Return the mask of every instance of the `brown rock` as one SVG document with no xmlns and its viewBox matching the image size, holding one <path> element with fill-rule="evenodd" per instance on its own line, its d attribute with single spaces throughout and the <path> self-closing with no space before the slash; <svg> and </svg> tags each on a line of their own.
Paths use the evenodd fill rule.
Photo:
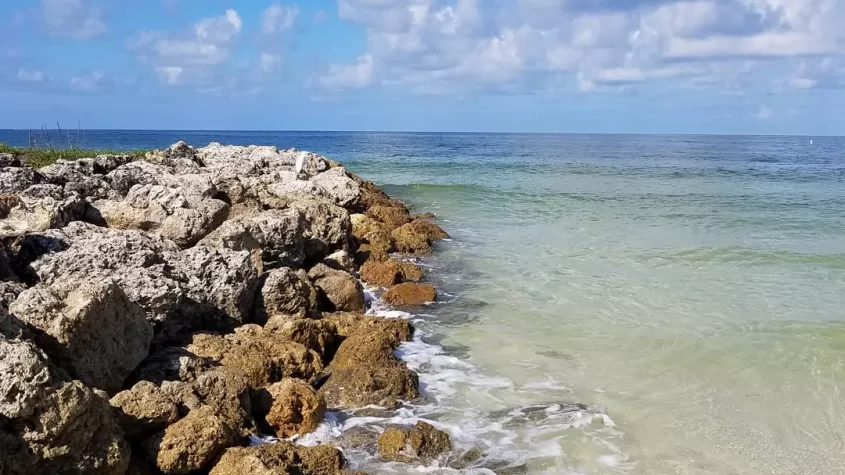
<svg viewBox="0 0 845 475">
<path fill-rule="evenodd" d="M 418 421 L 414 427 L 391 426 L 386 429 L 378 439 L 378 451 L 384 460 L 410 463 L 431 460 L 446 452 L 451 451 L 451 442 L 448 434 L 435 428 L 426 422 Z"/>
<path fill-rule="evenodd" d="M 275 317 L 285 317 L 293 319 L 318 316 L 317 291 L 304 270 L 295 270 L 288 268 L 280 268 L 269 272 L 264 280 L 255 304 L 255 321 L 262 324 Z"/>
<path fill-rule="evenodd" d="M 416 282 L 422 279 L 423 275 L 423 271 L 421 267 L 409 262 L 399 261 L 390 258 L 382 261 L 368 259 L 360 269 L 361 278 L 364 282 L 383 287 L 389 287 L 396 284 L 408 281 Z"/>
<path fill-rule="evenodd" d="M 22 204 L 22 202 L 19 196 L 15 194 L 10 194 L 2 193 L 0 196 L 0 219 L 5 219 L 9 214 L 12 209 Z"/>
<path fill-rule="evenodd" d="M 349 473 L 344 471 L 345 461 L 340 451 L 333 447 L 324 445 L 312 447 L 298 446 L 290 442 L 282 440 L 276 443 L 246 448 L 232 448 L 226 451 L 209 475 L 292 475 L 297 474 L 306 475 L 339 475 Z"/>
<path fill-rule="evenodd" d="M 340 337 L 347 337 L 355 333 L 360 332 L 378 331 L 385 334 L 391 335 L 397 343 L 405 341 L 410 341 L 413 335 L 414 328 L 407 320 L 395 318 L 384 318 L 352 313 L 341 313 L 327 314 L 322 320 L 325 324 L 333 325 L 335 333 Z"/>
<path fill-rule="evenodd" d="M 157 467 L 166 474 L 185 474 L 208 467 L 226 448 L 233 446 L 237 443 L 237 435 L 213 407 L 203 406 L 192 411 L 184 418 L 145 441 L 144 446 L 150 460 L 154 460 Z"/>
<path fill-rule="evenodd" d="M 182 347 L 166 347 L 150 354 L 136 370 L 134 374 L 136 380 L 145 380 L 160 384 L 165 381 L 177 381 L 192 382 L 202 373 L 212 368 L 214 364 L 210 359 L 199 356 Z"/>
<path fill-rule="evenodd" d="M 393 230 L 391 234 L 395 244 L 396 249 L 400 252 L 416 254 L 420 254 L 430 252 L 434 241 L 448 238 L 448 235 L 437 225 L 425 220 L 416 220 Z"/>
<path fill-rule="evenodd" d="M 354 333 L 345 339 L 339 346 L 329 367 L 333 371 L 348 369 L 353 369 L 359 366 L 372 367 L 391 367 L 399 365 L 400 361 L 394 356 L 393 351 L 399 342 L 392 335 L 376 330 L 377 331 L 360 332 Z"/>
<path fill-rule="evenodd" d="M 248 382 L 242 374 L 224 369 L 218 369 L 202 374 L 192 385 L 192 389 L 202 405 L 207 406 L 215 411 L 218 417 L 226 423 L 229 428 L 241 435 L 245 435 L 255 432 L 255 423 L 252 417 L 251 403 Z"/>
<path fill-rule="evenodd" d="M 326 411 L 326 404 L 322 397 L 314 390 L 312 386 L 303 380 L 289 378 L 274 384 L 261 391 L 261 407 L 255 410 L 265 414 L 265 419 L 269 426 L 273 428 L 278 438 L 287 438 L 297 435 L 303 435 L 314 431 L 323 419 Z"/>
<path fill-rule="evenodd" d="M 393 250 L 393 239 L 389 228 L 384 224 L 368 216 L 361 214 L 355 214 L 350 217 L 352 225 L 352 234 L 359 243 L 367 243 L 372 249 L 373 253 L 378 254 L 387 254 Z"/>
<path fill-rule="evenodd" d="M 416 373 L 400 364 L 396 366 L 368 368 L 359 366 L 355 368 L 334 371 L 318 392 L 325 398 L 328 409 L 352 409 L 370 405 L 374 405 L 389 408 L 394 408 L 400 405 L 402 400 L 411 400 L 419 397 L 418 386 L 418 377 Z"/>
<path fill-rule="evenodd" d="M 356 278 L 349 273 L 331 268 L 323 264 L 317 264 L 308 272 L 323 299 L 323 303 L 328 311 L 362 311 L 365 307 L 363 288 Z"/>
<path fill-rule="evenodd" d="M 264 333 L 269 337 L 281 342 L 292 342 L 300 344 L 317 353 L 325 358 L 327 349 L 335 343 L 336 328 L 332 324 L 322 320 L 312 320 L 308 319 L 296 320 L 290 320 L 285 317 L 275 317 L 270 319 L 264 327 Z"/>
<path fill-rule="evenodd" d="M 179 410 L 177 404 L 153 383 L 146 381 L 141 381 L 128 390 L 122 391 L 111 398 L 110 403 L 118 412 L 120 422 L 127 437 L 142 437 L 150 435 L 165 428 L 179 419 Z"/>
<path fill-rule="evenodd" d="M 379 221 L 385 224 L 389 230 L 395 229 L 411 221 L 410 215 L 405 207 L 379 205 L 375 205 L 368 209 L 365 214 L 370 217 Z"/>
<path fill-rule="evenodd" d="M 435 301 L 437 297 L 436 289 L 431 285 L 427 284 L 409 283 L 402 283 L 391 288 L 383 295 L 382 300 L 389 305 L 401 306 L 406 305 L 420 305 Z"/>
</svg>

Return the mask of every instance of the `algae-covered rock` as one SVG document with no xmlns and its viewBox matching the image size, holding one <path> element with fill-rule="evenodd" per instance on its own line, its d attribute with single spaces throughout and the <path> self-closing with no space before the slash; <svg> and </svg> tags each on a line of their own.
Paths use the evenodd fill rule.
<svg viewBox="0 0 845 475">
<path fill-rule="evenodd" d="M 284 267 L 270 271 L 264 279 L 255 303 L 255 322 L 264 323 L 271 319 L 298 319 L 318 315 L 317 291 L 305 271 L 301 269 L 295 270 Z"/>
<path fill-rule="evenodd" d="M 451 450 L 451 442 L 448 434 L 435 428 L 426 422 L 418 421 L 414 427 L 390 426 L 382 433 L 378 440 L 379 453 L 385 460 L 411 463 L 415 462 L 431 460 Z"/>
<path fill-rule="evenodd" d="M 419 381 L 416 373 L 402 365 L 397 366 L 368 368 L 362 366 L 334 371 L 318 392 L 325 398 L 328 409 L 352 409 L 372 405 L 388 408 L 394 408 L 400 405 L 403 400 L 408 401 L 419 397 L 418 387 Z"/>
<path fill-rule="evenodd" d="M 410 262 L 398 261 L 394 259 L 388 259 L 383 261 L 373 260 L 369 260 L 363 264 L 360 270 L 361 279 L 370 284 L 383 287 L 389 287 L 395 284 L 406 282 L 417 282 L 422 279 L 424 273 L 421 267 Z"/>
<path fill-rule="evenodd" d="M 437 293 L 435 288 L 429 284 L 409 283 L 402 283 L 391 288 L 384 294 L 382 298 L 385 303 L 396 306 L 419 305 L 435 301 L 437 297 Z"/>
<path fill-rule="evenodd" d="M 325 445 L 311 447 L 299 446 L 284 440 L 277 443 L 245 448 L 240 447 L 228 449 L 211 471 L 209 475 L 286 475 L 290 474 L 329 475 L 340 475 L 349 473 L 344 470 L 345 461 L 340 451 L 333 447 Z"/>
<path fill-rule="evenodd" d="M 365 303 L 362 286 L 355 277 L 344 271 L 333 269 L 323 264 L 318 264 L 309 271 L 309 275 L 322 296 L 323 296 L 329 311 L 362 311 L 365 307 Z"/>
<path fill-rule="evenodd" d="M 237 434 L 213 408 L 208 406 L 202 406 L 189 412 L 187 416 L 144 442 L 144 447 L 149 459 L 155 462 L 158 469 L 167 474 L 186 474 L 209 467 L 226 448 L 237 445 Z"/>
<path fill-rule="evenodd" d="M 267 423 L 275 432 L 278 438 L 287 438 L 297 435 L 302 435 L 314 431 L 323 419 L 326 411 L 326 404 L 322 397 L 305 381 L 293 378 L 289 378 L 269 386 L 260 392 L 258 397 L 260 407 L 255 409 L 263 414 Z"/>
</svg>

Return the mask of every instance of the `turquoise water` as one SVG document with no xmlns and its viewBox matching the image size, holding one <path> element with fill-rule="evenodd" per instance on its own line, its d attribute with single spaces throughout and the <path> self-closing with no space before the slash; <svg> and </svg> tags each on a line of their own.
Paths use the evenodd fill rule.
<svg viewBox="0 0 845 475">
<path fill-rule="evenodd" d="M 160 147 L 182 138 L 196 145 L 214 140 L 238 144 L 259 143 L 315 150 L 342 161 L 355 172 L 384 186 L 390 194 L 437 214 L 453 239 L 424 261 L 444 300 L 414 317 L 424 336 L 401 352 L 420 373 L 428 402 L 396 414 L 394 422 L 424 417 L 449 430 L 457 448 L 482 447 L 487 454 L 468 473 L 493 468 L 501 473 L 670 474 L 845 474 L 845 365 L 845 138 L 773 137 L 195 132 L 92 132 L 89 146 Z M 436 468 L 384 466 L 350 454 L 374 473 L 432 471 Z M 0 131 L 0 141 L 15 142 L 17 135 Z"/>
</svg>

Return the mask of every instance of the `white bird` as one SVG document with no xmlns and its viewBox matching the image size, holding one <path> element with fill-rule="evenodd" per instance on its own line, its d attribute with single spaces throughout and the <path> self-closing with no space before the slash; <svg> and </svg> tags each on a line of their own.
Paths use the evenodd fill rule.
<svg viewBox="0 0 845 475">
<path fill-rule="evenodd" d="M 299 175 L 304 167 L 304 162 L 308 152 L 300 152 L 296 154 L 295 165 L 295 172 L 298 179 Z"/>
</svg>

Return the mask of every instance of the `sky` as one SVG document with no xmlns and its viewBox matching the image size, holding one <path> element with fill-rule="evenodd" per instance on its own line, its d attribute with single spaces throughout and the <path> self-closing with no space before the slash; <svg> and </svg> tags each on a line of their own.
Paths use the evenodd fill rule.
<svg viewBox="0 0 845 475">
<path fill-rule="evenodd" d="M 68 127 L 127 129 L 463 131 L 784 134 L 845 135 L 845 0 L 288 0 L 3 0 L 0 4 L 0 128 L 34 128 L 59 122 Z"/>
</svg>

